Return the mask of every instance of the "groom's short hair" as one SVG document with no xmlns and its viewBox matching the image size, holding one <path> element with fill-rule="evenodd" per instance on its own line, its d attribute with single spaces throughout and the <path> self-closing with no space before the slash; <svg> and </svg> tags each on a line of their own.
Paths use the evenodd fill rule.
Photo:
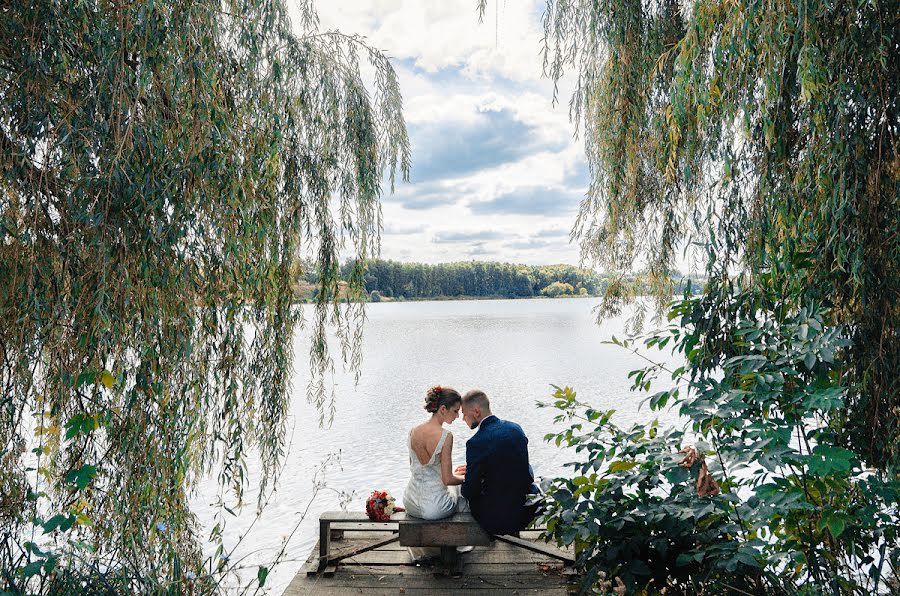
<svg viewBox="0 0 900 596">
<path fill-rule="evenodd" d="M 466 406 L 476 405 L 483 411 L 490 412 L 490 403 L 488 398 L 484 392 L 478 389 L 474 389 L 465 393 L 465 394 L 462 398 L 463 405 Z"/>
</svg>

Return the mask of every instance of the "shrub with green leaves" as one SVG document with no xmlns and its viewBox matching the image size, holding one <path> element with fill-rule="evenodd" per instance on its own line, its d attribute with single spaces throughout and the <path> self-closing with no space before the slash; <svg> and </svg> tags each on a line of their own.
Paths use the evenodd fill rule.
<svg viewBox="0 0 900 596">
<path fill-rule="evenodd" d="M 569 421 L 570 427 L 546 437 L 579 453 L 572 478 L 558 478 L 547 485 L 547 534 L 563 545 L 575 544 L 586 590 L 594 584 L 600 572 L 620 576 L 631 590 L 719 593 L 873 593 L 896 585 L 900 551 L 899 482 L 864 466 L 853 452 L 844 447 L 833 427 L 846 412 L 840 371 L 849 342 L 826 308 L 811 303 L 798 307 L 777 292 L 749 291 L 739 278 L 728 288 L 732 299 L 725 304 L 706 295 L 675 302 L 669 312 L 670 327 L 636 340 L 613 340 L 626 348 L 670 348 L 684 357 L 685 364 L 674 371 L 657 362 L 632 373 L 635 390 L 649 392 L 657 381 L 675 385 L 647 396 L 651 410 L 675 406 L 685 422 L 684 428 L 660 430 L 657 420 L 623 430 L 612 423 L 612 412 L 601 412 L 579 401 L 571 389 L 557 389 L 551 406 L 560 410 L 557 421 Z M 723 492 L 714 496 L 698 495 L 699 459 L 689 470 L 682 466 L 684 447 L 695 444 Z"/>
</svg>

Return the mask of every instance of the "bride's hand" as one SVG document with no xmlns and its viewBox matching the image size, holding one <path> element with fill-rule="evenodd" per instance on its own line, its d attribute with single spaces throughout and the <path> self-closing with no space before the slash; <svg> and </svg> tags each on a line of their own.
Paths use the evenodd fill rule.
<svg viewBox="0 0 900 596">
<path fill-rule="evenodd" d="M 454 473 L 461 476 L 465 476 L 466 472 L 466 465 L 464 464 L 460 465 L 455 468 Z"/>
</svg>

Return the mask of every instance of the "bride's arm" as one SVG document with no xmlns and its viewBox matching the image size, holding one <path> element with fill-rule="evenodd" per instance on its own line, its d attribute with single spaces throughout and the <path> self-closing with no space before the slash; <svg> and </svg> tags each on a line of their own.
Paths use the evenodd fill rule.
<svg viewBox="0 0 900 596">
<path fill-rule="evenodd" d="M 446 486 L 461 485 L 464 481 L 464 477 L 454 474 L 451 469 L 452 463 L 452 457 L 453 435 L 448 433 L 441 455 L 441 475 L 443 484 Z"/>
</svg>

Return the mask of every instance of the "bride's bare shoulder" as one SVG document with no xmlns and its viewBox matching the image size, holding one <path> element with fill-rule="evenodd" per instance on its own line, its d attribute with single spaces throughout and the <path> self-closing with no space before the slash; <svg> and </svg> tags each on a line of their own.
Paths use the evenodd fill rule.
<svg viewBox="0 0 900 596">
<path fill-rule="evenodd" d="M 410 433 L 411 437 L 416 441 L 426 440 L 425 439 L 431 435 L 428 423 L 421 423 L 411 428 Z"/>
</svg>

